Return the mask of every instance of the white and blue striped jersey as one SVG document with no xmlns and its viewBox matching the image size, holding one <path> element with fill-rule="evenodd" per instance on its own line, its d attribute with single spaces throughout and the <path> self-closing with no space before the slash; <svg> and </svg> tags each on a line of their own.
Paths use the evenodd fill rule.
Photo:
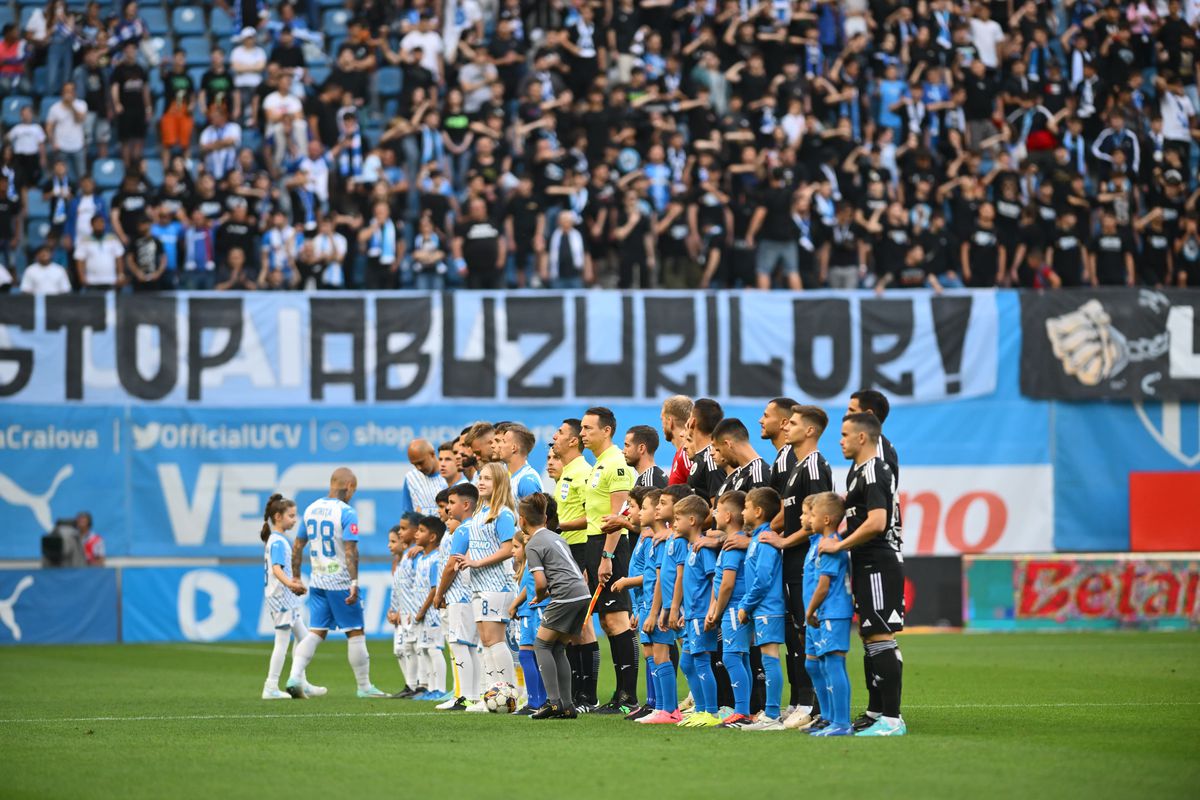
<svg viewBox="0 0 1200 800">
<path fill-rule="evenodd" d="M 468 518 L 459 525 L 452 534 L 446 535 L 443 539 L 443 543 L 449 542 L 449 554 L 469 557 L 471 537 L 471 531 L 474 524 L 474 518 Z M 447 603 L 469 603 L 471 598 L 471 569 L 463 568 L 456 573 L 455 577 L 448 590 L 445 599 Z"/>
<path fill-rule="evenodd" d="M 532 494 L 544 491 L 541 478 L 537 471 L 526 462 L 517 472 L 510 475 L 511 487 L 514 498 L 518 501 Z"/>
<path fill-rule="evenodd" d="M 416 607 L 414 614 L 419 610 L 421 605 L 423 605 L 431 590 L 436 585 L 437 575 L 438 550 L 434 550 L 427 554 L 423 553 L 414 558 L 414 598 Z M 437 614 L 436 610 L 431 607 L 423 622 L 432 623 L 436 620 Z"/>
<path fill-rule="evenodd" d="M 436 516 L 438 511 L 436 500 L 437 494 L 448 487 L 444 478 L 437 471 L 431 475 L 427 475 L 414 468 L 405 474 L 400 493 L 400 514 L 416 512 L 424 516 Z"/>
<path fill-rule="evenodd" d="M 514 537 L 516 529 L 516 516 L 510 508 L 502 508 L 493 521 L 486 521 L 490 509 L 484 505 L 472 519 L 469 546 L 469 559 L 473 561 L 480 560 L 496 553 L 502 542 L 509 541 Z M 495 565 L 471 569 L 470 584 L 472 593 L 487 592 L 510 592 L 516 590 L 512 562 L 511 557 Z"/>
<path fill-rule="evenodd" d="M 311 565 L 313 587 L 327 590 L 346 591 L 350 589 L 350 579 L 345 558 L 344 542 L 358 542 L 358 524 L 357 515 L 353 508 L 339 499 L 326 497 L 315 501 L 305 510 L 297 538 L 302 542 L 307 542 Z"/>
<path fill-rule="evenodd" d="M 292 544 L 285 535 L 276 531 L 272 531 L 265 545 L 264 552 L 264 561 L 265 581 L 264 596 L 268 607 L 273 613 L 298 607 L 301 599 L 278 580 L 274 574 L 273 565 L 279 565 L 287 577 L 292 578 L 291 561 Z"/>
<path fill-rule="evenodd" d="M 399 610 L 401 614 L 411 618 L 419 608 L 420 602 L 416 598 L 417 562 L 420 555 L 410 558 L 406 552 L 396 570 L 399 598 Z"/>
</svg>

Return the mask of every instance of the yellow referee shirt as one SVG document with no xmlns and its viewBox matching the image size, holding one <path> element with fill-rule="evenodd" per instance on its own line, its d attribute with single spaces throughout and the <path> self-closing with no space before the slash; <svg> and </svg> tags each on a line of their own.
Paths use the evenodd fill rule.
<svg viewBox="0 0 1200 800">
<path fill-rule="evenodd" d="M 585 503 L 587 519 L 587 536 L 602 535 L 601 524 L 604 517 L 612 513 L 611 495 L 616 492 L 626 492 L 633 488 L 636 478 L 633 469 L 627 465 L 622 449 L 614 445 L 598 456 L 587 481 L 585 492 Z"/>
<path fill-rule="evenodd" d="M 562 474 L 556 485 L 556 495 L 558 518 L 562 521 L 575 520 L 585 515 L 585 487 L 592 470 L 591 464 L 581 455 L 563 467 Z M 562 537 L 568 545 L 585 543 L 587 536 L 587 529 L 562 532 Z"/>
</svg>

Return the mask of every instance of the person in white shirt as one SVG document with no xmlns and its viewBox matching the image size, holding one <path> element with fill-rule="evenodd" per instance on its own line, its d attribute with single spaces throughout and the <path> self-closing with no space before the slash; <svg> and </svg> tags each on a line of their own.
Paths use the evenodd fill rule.
<svg viewBox="0 0 1200 800">
<path fill-rule="evenodd" d="M 80 286 L 86 291 L 107 291 L 118 287 L 122 283 L 123 273 L 120 266 L 125 250 L 119 239 L 105 230 L 106 224 L 102 216 L 93 216 L 91 220 L 91 235 L 82 235 L 76 243 L 74 254 Z"/>
<path fill-rule="evenodd" d="M 68 274 L 64 267 L 51 261 L 50 247 L 43 246 L 38 249 L 35 261 L 27 266 L 21 278 L 20 291 L 25 294 L 44 295 L 68 294 L 72 289 Z"/>
<path fill-rule="evenodd" d="M 231 68 L 234 74 L 234 86 L 241 97 L 241 108 L 249 109 L 254 95 L 254 90 L 262 83 L 264 71 L 267 65 L 267 55 L 256 39 L 256 30 L 252 27 L 246 26 L 240 33 L 238 45 L 231 51 L 230 58 Z"/>
<path fill-rule="evenodd" d="M 1160 91 L 1160 111 L 1162 122 L 1162 134 L 1168 145 L 1181 151 L 1185 164 L 1193 137 L 1192 120 L 1198 112 L 1185 92 L 1181 77 L 1174 75 L 1167 79 L 1158 78 L 1156 82 Z"/>
<path fill-rule="evenodd" d="M 300 255 L 301 271 L 304 275 L 303 288 L 310 291 L 319 288 L 344 288 L 344 277 L 343 264 L 348 248 L 348 243 L 345 237 L 334 229 L 332 218 L 326 216 L 321 219 L 315 236 L 306 240 L 302 246 Z"/>
<path fill-rule="evenodd" d="M 275 91 L 267 95 L 263 102 L 263 107 L 266 120 L 266 132 L 276 166 L 282 165 L 291 151 L 297 154 L 306 152 L 308 127 L 304 118 L 302 102 L 292 93 L 292 75 L 286 71 L 279 74 Z"/>
<path fill-rule="evenodd" d="M 400 50 L 402 57 L 409 58 L 418 47 L 421 52 L 421 66 L 430 71 L 439 82 L 442 74 L 442 60 L 445 44 L 441 35 L 437 30 L 438 22 L 435 16 L 422 16 L 419 26 L 416 30 L 412 30 L 401 39 Z"/>
<path fill-rule="evenodd" d="M 63 86 L 60 100 L 52 105 L 47 115 L 47 136 L 51 144 L 51 148 L 55 155 L 67 161 L 72 179 L 77 180 L 87 172 L 87 165 L 85 141 L 85 127 L 88 111 L 87 103 L 77 97 L 76 88 L 73 82 L 67 82 Z"/>
<path fill-rule="evenodd" d="M 971 39 L 979 54 L 979 58 L 990 71 L 999 68 L 999 49 L 1005 38 L 1003 29 L 998 22 L 991 19 L 990 8 L 986 3 L 978 3 L 970 20 Z"/>
<path fill-rule="evenodd" d="M 42 127 L 34 121 L 33 109 L 30 105 L 21 108 L 20 122 L 9 130 L 5 138 L 12 144 L 15 161 L 16 188 L 24 195 L 24 191 L 31 186 L 36 186 L 40 181 L 40 172 L 45 164 L 45 150 L 46 134 Z"/>
<path fill-rule="evenodd" d="M 241 143 L 242 132 L 240 126 L 230 121 L 223 106 L 214 104 L 210 117 L 210 124 L 200 135 L 200 148 L 203 155 L 206 169 L 219 182 L 237 165 L 237 150 Z"/>
</svg>

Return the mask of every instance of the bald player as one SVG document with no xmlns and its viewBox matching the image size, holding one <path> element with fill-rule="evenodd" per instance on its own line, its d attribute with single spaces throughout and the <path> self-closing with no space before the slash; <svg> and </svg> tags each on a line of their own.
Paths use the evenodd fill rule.
<svg viewBox="0 0 1200 800">
<path fill-rule="evenodd" d="M 319 645 L 333 628 L 345 631 L 348 642 L 348 659 L 356 679 L 359 698 L 386 698 L 390 696 L 371 684 L 369 673 L 369 656 L 364 636 L 363 609 L 358 587 L 358 522 L 356 513 L 349 503 L 357 488 L 357 479 L 351 470 L 341 466 L 331 475 L 329 495 L 314 502 L 304 512 L 292 551 L 292 575 L 300 576 L 303 552 L 307 544 L 311 569 L 309 599 L 310 624 L 309 633 L 294 649 L 291 674 L 285 688 L 293 698 L 304 699 L 303 676 Z"/>
<path fill-rule="evenodd" d="M 438 512 L 436 498 L 439 492 L 448 487 L 446 479 L 441 475 L 437 453 L 431 443 L 424 439 L 414 439 L 409 445 L 407 453 L 409 462 L 414 469 L 405 475 L 402 483 L 400 508 L 401 516 L 414 511 L 422 516 L 436 516 Z"/>
</svg>

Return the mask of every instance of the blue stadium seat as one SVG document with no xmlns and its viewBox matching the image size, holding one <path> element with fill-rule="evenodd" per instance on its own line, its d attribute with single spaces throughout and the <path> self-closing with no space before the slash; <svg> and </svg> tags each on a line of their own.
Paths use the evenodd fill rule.
<svg viewBox="0 0 1200 800">
<path fill-rule="evenodd" d="M 228 13 L 219 7 L 214 7 L 211 12 L 209 28 L 214 35 L 228 37 L 234 33 L 234 21 Z"/>
<path fill-rule="evenodd" d="M 21 110 L 24 107 L 33 105 L 33 100 L 29 97 L 21 95 L 11 95 L 4 98 L 0 107 L 0 120 L 6 126 L 10 127 L 19 123 Z"/>
<path fill-rule="evenodd" d="M 162 185 L 164 170 L 160 159 L 146 159 L 144 175 L 150 185 L 157 188 Z"/>
<path fill-rule="evenodd" d="M 38 0 L 17 0 L 17 6 L 24 8 L 31 8 L 44 7 L 45 3 Z"/>
<path fill-rule="evenodd" d="M 318 5 L 323 8 L 334 8 L 343 7 L 345 4 L 343 0 L 318 0 Z"/>
<path fill-rule="evenodd" d="M 330 67 L 323 65 L 318 66 L 311 66 L 308 71 L 315 85 L 319 86 L 326 81 L 331 71 Z"/>
<path fill-rule="evenodd" d="M 202 8 L 192 6 L 176 7 L 172 13 L 172 30 L 176 36 L 197 35 L 206 33 L 207 27 Z"/>
<path fill-rule="evenodd" d="M 16 22 L 16 16 L 11 6 L 6 3 L 0 6 L 0 26 L 10 24 Z"/>
<path fill-rule="evenodd" d="M 42 97 L 40 102 L 38 114 L 38 118 L 41 123 L 45 124 L 46 118 L 51 108 L 59 99 L 59 97 L 55 95 Z"/>
<path fill-rule="evenodd" d="M 32 91 L 35 95 L 40 96 L 51 93 L 48 85 L 49 69 L 45 66 L 33 68 L 31 83 Z M 61 87 L 56 87 L 56 92 L 57 90 Z"/>
<path fill-rule="evenodd" d="M 151 34 L 155 36 L 167 36 L 170 32 L 167 13 L 163 7 L 148 5 L 146 6 L 139 6 L 139 14 L 146 23 Z"/>
<path fill-rule="evenodd" d="M 26 5 L 20 6 L 20 10 L 18 27 L 23 31 L 28 23 L 34 12 L 38 8 L 43 6 L 43 3 L 38 3 L 35 5 Z"/>
<path fill-rule="evenodd" d="M 40 190 L 32 189 L 27 193 L 27 218 L 41 220 L 49 219 L 51 212 L 51 207 L 49 202 L 44 199 Z"/>
<path fill-rule="evenodd" d="M 199 92 L 200 88 L 201 80 L 204 74 L 208 69 L 208 62 L 203 66 L 189 66 L 187 70 L 189 77 L 190 77 L 197 92 Z"/>
<path fill-rule="evenodd" d="M 402 75 L 399 67 L 386 67 L 378 71 L 377 82 L 378 93 L 382 97 L 393 97 L 399 95 L 402 87 Z"/>
<path fill-rule="evenodd" d="M 27 249 L 31 251 L 35 250 L 45 242 L 50 230 L 50 223 L 44 219 L 29 219 L 26 224 L 26 239 L 25 244 Z"/>
<path fill-rule="evenodd" d="M 225 35 L 214 36 L 214 46 L 221 49 L 225 53 L 230 53 L 233 47 L 231 36 Z"/>
<path fill-rule="evenodd" d="M 207 38 L 203 36 L 191 36 L 182 38 L 177 41 L 178 47 L 182 48 L 186 56 L 186 62 L 189 67 L 204 66 L 209 64 L 211 47 Z"/>
<path fill-rule="evenodd" d="M 101 189 L 115 189 L 119 187 L 124 177 L 124 164 L 119 158 L 98 159 L 93 166 L 92 173 L 97 186 Z"/>
<path fill-rule="evenodd" d="M 333 36 L 345 36 L 348 31 L 348 24 L 352 16 L 352 12 L 345 8 L 338 8 L 325 11 L 322 18 L 322 31 L 326 37 Z"/>
</svg>

